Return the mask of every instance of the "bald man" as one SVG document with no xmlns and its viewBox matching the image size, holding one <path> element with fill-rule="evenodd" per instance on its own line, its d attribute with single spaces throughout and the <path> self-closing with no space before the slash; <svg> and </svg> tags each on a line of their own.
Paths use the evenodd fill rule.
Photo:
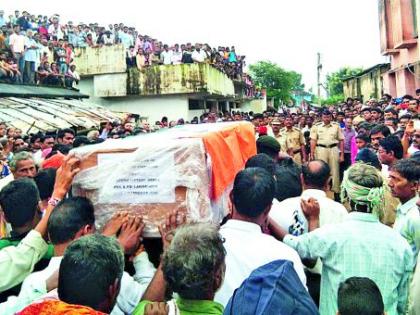
<svg viewBox="0 0 420 315">
<path fill-rule="evenodd" d="M 301 199 L 307 200 L 314 197 L 318 202 L 320 206 L 320 211 L 319 222 L 320 226 L 341 223 L 347 217 L 348 213 L 346 209 L 343 205 L 328 198 L 326 193 L 329 189 L 330 169 L 329 165 L 323 160 L 313 160 L 302 165 L 301 183 L 303 188 L 301 196 L 287 199 L 281 202 L 274 199 L 269 217 L 291 235 L 298 236 L 308 232 L 308 222 L 301 208 Z M 307 275 L 307 285 L 311 296 L 318 305 L 319 299 L 320 277 L 322 270 L 322 265 L 319 259 Z"/>
</svg>

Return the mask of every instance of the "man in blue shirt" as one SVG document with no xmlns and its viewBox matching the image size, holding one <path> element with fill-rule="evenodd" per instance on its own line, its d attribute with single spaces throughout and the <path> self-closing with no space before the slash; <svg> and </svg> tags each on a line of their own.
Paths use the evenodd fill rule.
<svg viewBox="0 0 420 315">
<path fill-rule="evenodd" d="M 6 19 L 4 17 L 4 10 L 0 10 L 0 27 L 4 26 L 6 23 Z"/>
</svg>

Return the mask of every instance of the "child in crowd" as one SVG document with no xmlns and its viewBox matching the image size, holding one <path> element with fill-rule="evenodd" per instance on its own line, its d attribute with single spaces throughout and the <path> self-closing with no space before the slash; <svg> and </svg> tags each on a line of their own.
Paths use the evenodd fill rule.
<svg viewBox="0 0 420 315">
<path fill-rule="evenodd" d="M 364 148 L 369 148 L 370 146 L 370 139 L 368 135 L 364 134 L 359 134 L 358 136 L 357 134 L 355 141 L 356 139 L 356 144 L 358 151 L 362 150 Z"/>
</svg>

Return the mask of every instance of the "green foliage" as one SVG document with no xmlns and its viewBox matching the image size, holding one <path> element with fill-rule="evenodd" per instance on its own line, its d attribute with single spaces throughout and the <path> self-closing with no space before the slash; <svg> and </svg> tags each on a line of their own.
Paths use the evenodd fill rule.
<svg viewBox="0 0 420 315">
<path fill-rule="evenodd" d="M 328 93 L 331 97 L 341 95 L 344 93 L 342 80 L 346 78 L 354 75 L 364 70 L 361 68 L 357 68 L 343 67 L 337 71 L 332 73 L 327 74 L 326 79 L 326 86 Z"/>
<path fill-rule="evenodd" d="M 287 71 L 276 64 L 269 61 L 260 61 L 249 66 L 251 76 L 258 87 L 259 86 L 266 88 L 268 99 L 275 97 L 275 105 L 278 105 L 280 100 L 287 104 L 292 99 L 291 94 L 293 90 L 303 90 L 305 85 L 301 83 L 302 75 L 294 71 Z"/>
<path fill-rule="evenodd" d="M 334 105 L 344 102 L 344 96 L 343 94 L 339 94 L 337 95 L 331 96 L 327 98 L 321 98 L 321 106 L 325 106 Z M 314 104 L 318 104 L 320 103 L 318 97 L 314 96 L 312 99 L 312 103 Z"/>
<path fill-rule="evenodd" d="M 321 105 L 324 106 L 334 105 L 340 103 L 344 102 L 344 95 L 342 94 L 337 95 L 331 96 L 325 99 L 321 98 Z M 319 101 L 317 97 L 315 95 L 312 99 L 312 103 L 317 104 L 319 104 Z"/>
<path fill-rule="evenodd" d="M 338 95 L 330 96 L 329 98 L 321 100 L 321 104 L 330 105 L 332 105 L 344 102 L 344 95 L 342 94 L 336 94 Z"/>
</svg>

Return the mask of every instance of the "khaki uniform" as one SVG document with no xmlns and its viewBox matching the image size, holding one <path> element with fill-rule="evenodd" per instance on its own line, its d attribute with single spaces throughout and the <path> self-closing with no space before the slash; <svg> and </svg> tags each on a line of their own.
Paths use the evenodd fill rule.
<svg viewBox="0 0 420 315">
<path fill-rule="evenodd" d="M 353 123 L 358 124 L 365 121 L 365 119 L 361 116 L 359 115 L 353 118 Z"/>
<path fill-rule="evenodd" d="M 301 153 L 301 146 L 305 144 L 305 140 L 303 134 L 299 128 L 293 127 L 289 130 L 286 128 L 281 129 L 280 133 L 285 140 L 285 144 L 286 146 L 285 151 L 287 152 L 291 151 L 293 159 L 296 163 L 300 165 L 302 164 Z"/>
<path fill-rule="evenodd" d="M 316 141 L 315 158 L 325 161 L 330 166 L 332 179 L 332 191 L 336 193 L 340 193 L 339 166 L 339 142 L 345 139 L 341 130 L 338 123 L 332 122 L 328 125 L 326 125 L 322 122 L 321 122 L 314 125 L 311 130 L 310 135 L 310 139 Z"/>
<path fill-rule="evenodd" d="M 273 137 L 279 142 L 280 146 L 280 152 L 287 153 L 286 150 L 286 143 L 285 138 L 280 132 L 278 135 L 274 135 L 273 133 Z"/>
<path fill-rule="evenodd" d="M 384 206 L 383 210 L 384 210 L 383 216 L 380 216 L 380 221 L 384 224 L 389 226 L 392 227 L 395 221 L 396 217 L 396 210 L 398 206 L 400 203 L 399 199 L 398 199 L 392 195 L 391 191 L 388 185 L 389 179 L 388 177 L 383 175 L 384 187 Z"/>
</svg>

